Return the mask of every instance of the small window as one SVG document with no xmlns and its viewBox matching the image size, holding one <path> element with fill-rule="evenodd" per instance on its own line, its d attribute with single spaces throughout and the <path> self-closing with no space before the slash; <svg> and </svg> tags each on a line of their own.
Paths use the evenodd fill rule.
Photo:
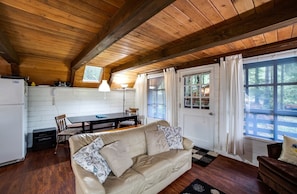
<svg viewBox="0 0 297 194">
<path fill-rule="evenodd" d="M 152 78 L 148 79 L 148 105 L 147 103 L 148 111 L 148 117 L 153 118 L 162 119 L 166 119 L 166 109 L 165 94 L 164 77 L 155 77 L 157 78 Z"/>
<path fill-rule="evenodd" d="M 184 83 L 184 108 L 195 109 L 209 109 L 209 99 L 210 101 L 209 94 L 210 90 L 209 88 L 210 72 L 204 72 L 206 73 L 201 73 L 193 75 L 187 75 L 183 77 Z"/>
<path fill-rule="evenodd" d="M 94 66 L 90 66 L 86 65 L 85 68 L 83 78 L 83 82 L 96 82 L 98 83 L 101 79 L 102 73 L 102 69 L 104 68 Z"/>
</svg>

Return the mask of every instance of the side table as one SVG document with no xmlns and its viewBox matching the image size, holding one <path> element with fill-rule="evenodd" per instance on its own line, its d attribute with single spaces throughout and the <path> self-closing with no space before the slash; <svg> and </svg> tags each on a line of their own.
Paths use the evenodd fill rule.
<svg viewBox="0 0 297 194">
<path fill-rule="evenodd" d="M 40 150 L 48 148 L 52 148 L 55 147 L 56 143 L 56 128 L 54 127 L 50 127 L 52 128 L 46 128 L 33 130 L 33 150 Z"/>
</svg>

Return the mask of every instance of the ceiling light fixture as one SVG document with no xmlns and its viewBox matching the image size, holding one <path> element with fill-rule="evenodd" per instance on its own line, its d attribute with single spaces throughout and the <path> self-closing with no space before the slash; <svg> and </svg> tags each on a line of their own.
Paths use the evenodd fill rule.
<svg viewBox="0 0 297 194">
<path fill-rule="evenodd" d="M 99 85 L 98 90 L 98 91 L 103 92 L 110 92 L 110 87 L 107 82 L 107 80 L 102 80 L 102 83 Z"/>
<path fill-rule="evenodd" d="M 106 79 L 104 79 L 106 74 L 108 73 L 104 71 L 106 71 L 106 70 L 104 67 L 102 70 L 103 78 L 101 83 L 98 88 L 98 91 L 101 92 L 110 92 L 110 88 L 109 84 L 108 84 Z"/>
<path fill-rule="evenodd" d="M 100 92 L 104 92 L 104 99 L 106 99 L 106 92 L 110 92 L 110 87 L 107 82 L 107 80 L 102 80 L 101 84 L 99 85 L 98 90 Z"/>
</svg>

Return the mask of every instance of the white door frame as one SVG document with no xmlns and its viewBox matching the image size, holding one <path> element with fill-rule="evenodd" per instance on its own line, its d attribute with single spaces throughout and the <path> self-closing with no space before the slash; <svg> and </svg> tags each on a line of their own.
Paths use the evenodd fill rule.
<svg viewBox="0 0 297 194">
<path fill-rule="evenodd" d="M 178 102 L 179 106 L 178 117 L 178 126 L 181 126 L 183 130 L 182 132 L 184 136 L 192 140 L 196 146 L 202 147 L 207 149 L 214 150 L 215 145 L 217 140 L 218 128 L 218 109 L 219 89 L 218 85 L 219 75 L 219 64 L 215 63 L 217 64 L 212 64 L 203 66 L 190 68 L 186 69 L 178 70 L 179 83 L 178 90 Z M 184 109 L 183 105 L 184 89 L 183 76 L 188 75 L 199 73 L 203 73 L 204 72 L 211 72 L 210 77 L 210 109 Z M 209 126 L 208 130 L 204 128 L 201 135 L 201 131 L 198 132 L 203 139 L 199 139 L 198 134 L 193 134 L 197 128 L 197 131 L 199 127 L 204 125 L 204 127 Z M 186 123 L 185 120 L 190 120 L 194 123 Z M 195 123 L 196 121 L 201 123 Z"/>
</svg>

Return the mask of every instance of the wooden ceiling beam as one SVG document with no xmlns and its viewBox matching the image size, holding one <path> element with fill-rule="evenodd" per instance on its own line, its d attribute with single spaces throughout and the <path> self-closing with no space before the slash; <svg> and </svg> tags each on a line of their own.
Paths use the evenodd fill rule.
<svg viewBox="0 0 297 194">
<path fill-rule="evenodd" d="M 184 63 L 178 64 L 177 63 L 175 67 L 177 70 L 182 69 L 200 66 L 209 64 L 218 63 L 219 63 L 219 58 L 222 57 L 238 54 L 242 54 L 243 58 L 253 57 L 256 56 L 273 53 L 297 48 L 297 37 L 291 39 L 285 40 L 278 42 L 273 43 L 252 48 L 248 49 L 231 52 L 206 58 L 204 58 Z"/>
<path fill-rule="evenodd" d="M 14 75 L 18 76 L 19 74 L 18 66 L 19 64 L 19 58 L 17 54 L 10 43 L 8 38 L 3 31 L 0 31 L 0 56 L 4 59 L 10 64 L 11 64 L 12 75 Z"/>
<path fill-rule="evenodd" d="M 184 41 L 169 47 L 162 49 L 163 50 L 154 51 L 135 61 L 129 62 L 116 67 L 112 69 L 112 73 L 128 70 L 132 70 L 143 66 L 162 61 L 173 58 L 192 53 L 200 51 L 213 47 L 233 42 L 242 39 L 257 35 L 290 25 L 294 24 L 297 20 L 297 3 L 293 0 L 289 0 L 283 2 L 275 7 L 275 8 L 266 12 L 255 14 L 245 18 L 245 19 L 234 22 L 219 24 L 203 31 L 198 32 L 194 34 L 184 38 Z"/>
<path fill-rule="evenodd" d="M 97 34 L 96 36 L 82 51 L 71 63 L 72 72 L 78 69 L 110 46 L 117 41 L 150 18 L 175 1 L 175 0 L 139 0 L 128 0 L 125 4 L 114 17 L 113 17 L 109 23 L 107 23 L 101 33 Z"/>
</svg>

